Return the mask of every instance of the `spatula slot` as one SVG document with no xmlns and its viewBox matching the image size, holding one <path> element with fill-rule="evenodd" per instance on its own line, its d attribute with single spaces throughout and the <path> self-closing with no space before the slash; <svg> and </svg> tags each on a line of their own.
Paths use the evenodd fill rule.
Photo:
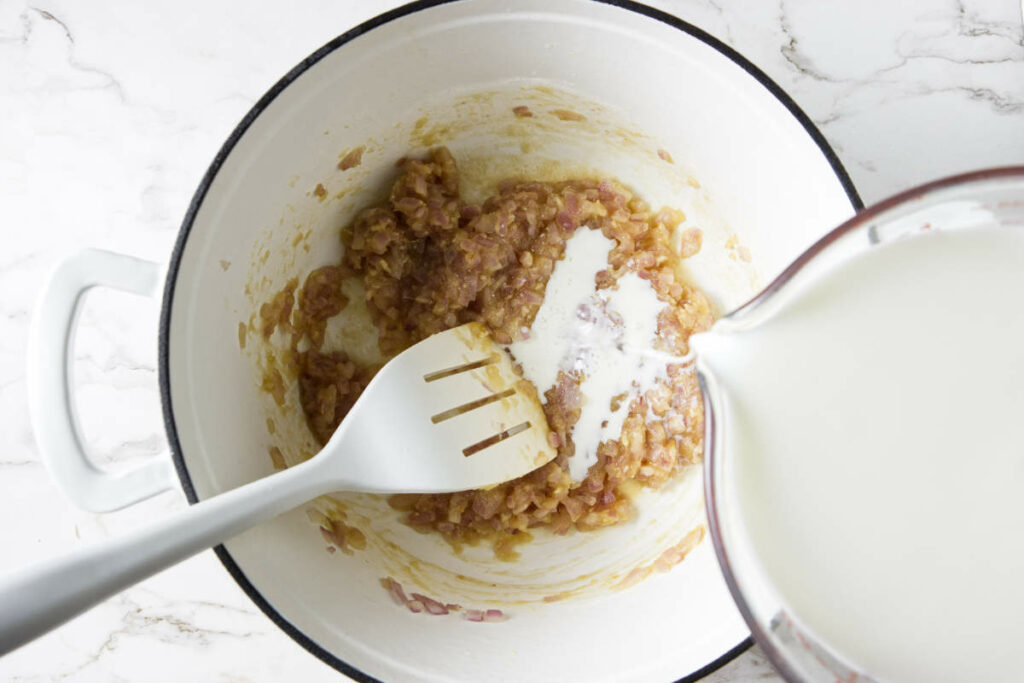
<svg viewBox="0 0 1024 683">
<path fill-rule="evenodd" d="M 431 421 L 435 424 L 457 416 L 511 396 L 515 394 L 515 388 L 510 388 L 500 392 L 496 393 L 486 397 L 472 401 L 439 413 L 431 417 Z"/>
<path fill-rule="evenodd" d="M 498 362 L 500 358 L 497 354 L 493 354 L 485 358 L 468 363 L 429 373 L 424 376 L 425 382 L 431 382 L 464 372 L 470 371 L 476 369 Z"/>
<path fill-rule="evenodd" d="M 505 440 L 530 428 L 530 422 L 524 422 L 500 433 L 487 438 L 463 449 L 464 456 L 468 457 Z"/>
</svg>

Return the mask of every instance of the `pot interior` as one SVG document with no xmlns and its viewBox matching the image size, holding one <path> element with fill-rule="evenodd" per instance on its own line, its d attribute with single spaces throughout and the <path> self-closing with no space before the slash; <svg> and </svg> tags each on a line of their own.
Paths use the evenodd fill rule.
<svg viewBox="0 0 1024 683">
<path fill-rule="evenodd" d="M 671 205 L 687 214 L 681 228 L 701 227 L 704 248 L 686 263 L 686 274 L 708 294 L 720 314 L 742 304 L 817 237 L 852 213 L 851 201 L 826 155 L 788 107 L 738 63 L 697 36 L 637 12 L 586 0 L 534 1 L 472 0 L 407 12 L 316 54 L 319 60 L 289 76 L 235 133 L 197 197 L 196 211 L 174 268 L 166 374 L 180 458 L 195 496 L 200 499 L 272 473 L 272 446 L 291 464 L 318 450 L 302 416 L 294 381 L 287 377 L 283 406 L 260 387 L 267 369 L 280 366 L 281 339 L 258 335 L 258 309 L 290 280 L 341 258 L 340 229 L 363 207 L 381 199 L 397 174 L 396 160 L 442 144 L 450 148 L 460 166 L 463 197 L 481 200 L 505 177 L 553 180 L 584 176 L 614 177 L 654 206 Z M 724 586 L 708 542 L 699 543 L 679 566 L 625 588 L 637 570 L 651 565 L 669 547 L 700 535 L 704 523 L 699 466 L 659 490 L 637 494 L 635 519 L 610 529 L 558 537 L 538 532 L 515 562 L 501 562 L 485 544 L 456 552 L 438 536 L 415 533 L 381 497 L 343 494 L 321 499 L 229 541 L 227 551 L 251 586 L 290 626 L 328 654 L 371 676 L 391 680 L 494 680 L 673 680 L 698 669 L 739 644 L 748 634 Z M 394 604 L 379 582 L 386 576 L 443 602 L 503 610 L 509 618 L 501 623 L 473 623 L 455 616 L 416 615 Z M 363 306 L 353 303 L 328 327 L 328 345 L 366 362 L 377 357 L 375 335 Z M 344 515 L 367 539 L 366 549 L 329 554 L 309 511 Z M 359 165 L 343 170 L 338 161 L 363 147 Z M 528 119 L 512 113 L 519 106 L 530 107 Z"/>
</svg>

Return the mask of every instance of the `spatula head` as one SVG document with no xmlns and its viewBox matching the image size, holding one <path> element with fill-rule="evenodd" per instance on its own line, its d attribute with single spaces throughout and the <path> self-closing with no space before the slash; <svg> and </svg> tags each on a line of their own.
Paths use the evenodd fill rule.
<svg viewBox="0 0 1024 683">
<path fill-rule="evenodd" d="M 535 387 L 515 373 L 508 352 L 494 344 L 482 324 L 471 323 L 435 335 L 411 347 L 388 363 L 375 377 L 318 458 L 330 458 L 340 480 L 339 489 L 381 492 L 446 492 L 486 487 L 527 474 L 556 457 L 547 423 Z"/>
</svg>

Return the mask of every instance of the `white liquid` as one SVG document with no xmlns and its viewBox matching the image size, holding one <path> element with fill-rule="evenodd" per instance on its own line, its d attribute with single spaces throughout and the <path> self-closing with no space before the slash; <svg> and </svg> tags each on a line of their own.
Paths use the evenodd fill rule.
<svg viewBox="0 0 1024 683">
<path fill-rule="evenodd" d="M 619 438 L 633 397 L 654 387 L 656 380 L 667 376 L 667 364 L 674 359 L 651 348 L 657 336 L 657 315 L 666 306 L 657 297 L 649 282 L 630 272 L 620 277 L 617 289 L 600 291 L 585 305 L 575 337 L 570 339 L 568 357 L 573 359 L 574 368 L 583 371 L 581 390 L 585 400 L 579 420 L 572 431 L 576 454 L 569 461 L 570 476 L 580 481 L 596 461 L 599 443 Z M 613 398 L 623 394 L 627 395 L 615 411 L 610 410 Z"/>
<path fill-rule="evenodd" d="M 599 230 L 579 229 L 567 242 L 563 258 L 558 262 L 548 281 L 543 300 L 526 339 L 512 343 L 508 348 L 517 362 L 522 365 L 526 378 L 533 382 L 540 394 L 555 385 L 559 370 L 571 367 L 566 367 L 569 340 L 575 337 L 580 323 L 577 317 L 577 310 L 594 296 L 596 274 L 608 267 L 608 255 L 616 242 L 605 237 Z"/>
<path fill-rule="evenodd" d="M 718 445 L 723 463 L 735 472 L 733 497 L 755 555 L 797 620 L 854 667 L 882 681 L 1022 681 L 1020 650 L 1024 634 L 1024 231 L 987 229 L 924 235 L 872 249 L 822 277 L 755 329 L 727 334 L 712 332 L 692 339 L 701 370 L 716 377 L 724 399 L 725 442 Z"/>
<path fill-rule="evenodd" d="M 595 291 L 595 275 L 608 267 L 607 258 L 615 243 L 596 230 L 579 229 L 567 243 L 564 258 L 558 262 L 547 285 L 543 302 L 530 329 L 529 337 L 508 347 L 516 361 L 522 365 L 525 377 L 535 384 L 543 400 L 543 392 L 555 385 L 559 371 L 579 373 L 583 378 L 580 389 L 584 399 L 580 418 L 572 430 L 575 454 L 569 461 L 569 473 L 575 481 L 583 480 L 591 466 L 597 462 L 597 449 L 601 442 L 619 438 L 631 398 L 652 388 L 658 379 L 666 376 L 668 363 L 679 360 L 653 349 L 657 333 L 657 316 L 665 306 L 647 281 L 632 273 L 620 276 L 616 289 Z M 624 394 L 628 396 L 615 411 L 611 410 L 612 398 Z"/>
</svg>

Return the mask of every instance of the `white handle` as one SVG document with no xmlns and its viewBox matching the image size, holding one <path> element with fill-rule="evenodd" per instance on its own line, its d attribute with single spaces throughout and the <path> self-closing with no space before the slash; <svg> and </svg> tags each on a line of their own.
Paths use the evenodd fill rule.
<svg viewBox="0 0 1024 683">
<path fill-rule="evenodd" d="M 85 250 L 65 261 L 57 267 L 43 291 L 34 316 L 30 333 L 27 375 L 30 409 L 35 435 L 43 458 L 51 473 L 69 496 L 80 506 L 91 511 L 104 512 L 122 508 L 171 488 L 175 481 L 172 465 L 167 457 L 149 460 L 129 471 L 110 473 L 96 467 L 86 454 L 75 413 L 70 380 L 70 355 L 77 315 L 82 295 L 93 286 L 105 286 L 124 291 L 155 297 L 159 294 L 161 269 L 155 263 L 100 250 Z"/>
<path fill-rule="evenodd" d="M 330 491 L 335 482 L 321 471 L 323 462 L 314 459 L 199 503 L 155 524 L 41 565 L 25 567 L 0 578 L 0 656 L 41 635 L 123 589 L 197 553 L 234 536 L 248 528 Z"/>
</svg>

